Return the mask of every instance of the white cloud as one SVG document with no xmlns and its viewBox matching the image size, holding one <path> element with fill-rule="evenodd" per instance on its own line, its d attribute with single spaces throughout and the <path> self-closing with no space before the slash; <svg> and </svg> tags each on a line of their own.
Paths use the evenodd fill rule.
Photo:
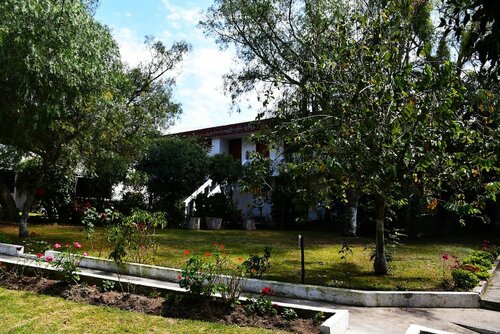
<svg viewBox="0 0 500 334">
<path fill-rule="evenodd" d="M 221 51 L 214 47 L 212 48 L 202 48 L 196 49 L 191 53 L 183 64 L 181 70 L 181 74 L 178 80 L 178 88 L 175 92 L 175 96 L 182 104 L 183 114 L 181 118 L 169 131 L 171 133 L 185 131 L 195 129 L 252 120 L 255 118 L 255 111 L 246 110 L 240 113 L 230 113 L 230 109 L 231 105 L 230 98 L 224 95 L 222 76 L 229 71 L 232 64 L 233 53 L 229 51 Z"/>
<path fill-rule="evenodd" d="M 122 59 L 124 61 L 131 66 L 136 66 L 142 61 L 148 60 L 149 53 L 144 45 L 144 41 L 140 39 L 134 31 L 128 28 L 121 28 L 113 31 L 114 38 L 118 43 Z"/>
<path fill-rule="evenodd" d="M 182 25 L 184 24 L 192 26 L 196 25 L 199 21 L 201 17 L 201 8 L 196 7 L 188 8 L 181 7 L 174 4 L 169 0 L 161 0 L 167 11 L 167 19 L 171 25 L 177 29 L 181 29 Z"/>
</svg>

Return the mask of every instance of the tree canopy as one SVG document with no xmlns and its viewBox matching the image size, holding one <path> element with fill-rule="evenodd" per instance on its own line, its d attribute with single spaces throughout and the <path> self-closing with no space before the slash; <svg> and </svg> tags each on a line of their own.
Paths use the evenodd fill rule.
<svg viewBox="0 0 500 334">
<path fill-rule="evenodd" d="M 305 196 L 312 203 L 329 203 L 339 194 L 353 189 L 371 198 L 377 229 L 377 245 L 374 268 L 376 272 L 383 274 L 387 272 L 384 242 L 384 220 L 386 208 L 405 205 L 412 194 L 418 193 L 423 198 L 441 198 L 443 188 L 458 189 L 467 180 L 484 187 L 470 172 L 474 168 L 486 172 L 497 162 L 492 149 L 477 151 L 476 142 L 489 141 L 489 134 L 479 130 L 476 111 L 464 103 L 469 92 L 460 69 L 445 56 L 446 43 L 436 46 L 436 36 L 430 18 L 431 4 L 426 1 L 357 1 L 346 3 L 338 0 L 292 1 L 285 0 L 269 1 L 218 0 L 209 10 L 202 24 L 208 34 L 214 35 L 221 45 L 235 45 L 240 60 L 244 65 L 226 76 L 227 87 L 235 100 L 247 91 L 257 90 L 265 112 L 275 117 L 275 122 L 267 136 L 269 143 L 283 147 L 286 160 L 280 170 L 299 182 L 298 196 Z M 443 200 L 459 204 L 470 213 L 478 213 L 480 204 L 470 205 L 462 191 L 450 191 Z M 477 164 L 479 160 L 488 164 Z"/>
<path fill-rule="evenodd" d="M 28 0 L 24 1 L 7 0 L 0 3 L 0 125 L 0 144 L 10 148 L 26 159 L 39 159 L 40 167 L 31 184 L 20 225 L 20 235 L 27 235 L 26 221 L 36 186 L 44 177 L 45 172 L 55 164 L 92 172 L 100 161 L 114 159 L 126 164 L 136 157 L 147 138 L 170 124 L 180 112 L 180 106 L 172 101 L 171 90 L 174 80 L 165 76 L 182 58 L 190 47 L 184 42 L 175 43 L 171 48 L 167 48 L 160 42 L 150 38 L 146 41 L 152 53 L 152 61 L 130 69 L 121 62 L 118 48 L 107 27 L 97 22 L 91 14 L 93 1 Z"/>
</svg>

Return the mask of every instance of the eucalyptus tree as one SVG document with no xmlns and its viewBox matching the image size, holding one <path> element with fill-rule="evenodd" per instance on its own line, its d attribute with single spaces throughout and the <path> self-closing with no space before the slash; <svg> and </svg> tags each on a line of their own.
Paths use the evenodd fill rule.
<svg viewBox="0 0 500 334">
<path fill-rule="evenodd" d="M 37 167 L 33 169 L 19 225 L 20 237 L 28 234 L 27 219 L 34 197 L 36 187 L 44 178 L 47 171 L 58 165 L 73 170 L 77 168 L 92 171 L 99 161 L 115 158 L 127 162 L 136 157 L 145 138 L 167 125 L 180 113 L 180 106 L 172 102 L 171 93 L 172 79 L 166 79 L 164 75 L 180 61 L 189 48 L 186 43 L 175 43 L 169 50 L 161 42 L 147 41 L 153 57 L 151 62 L 130 69 L 122 64 L 118 47 L 108 28 L 95 20 L 91 14 L 95 1 L 28 0 L 24 1 L 7 0 L 0 3 L 0 115 L 0 144 L 9 147 L 22 154 L 24 161 L 31 159 Z"/>
<path fill-rule="evenodd" d="M 387 274 L 384 236 L 384 219 L 387 207 L 406 204 L 408 191 L 419 191 L 423 197 L 439 193 L 443 178 L 449 178 L 450 173 L 459 183 L 465 145 L 477 136 L 473 118 L 461 107 L 466 91 L 460 73 L 451 61 L 433 55 L 433 30 L 430 18 L 431 4 L 426 1 L 361 1 L 317 0 L 311 1 L 289 0 L 218 0 L 208 11 L 202 25 L 222 46 L 235 45 L 239 59 L 244 65 L 226 76 L 227 88 L 235 100 L 246 92 L 257 90 L 265 111 L 275 117 L 275 123 L 267 136 L 268 140 L 284 147 L 290 156 L 280 169 L 303 182 L 300 192 L 314 201 L 328 202 L 340 190 L 368 194 L 373 201 L 376 230 L 375 273 Z"/>
</svg>

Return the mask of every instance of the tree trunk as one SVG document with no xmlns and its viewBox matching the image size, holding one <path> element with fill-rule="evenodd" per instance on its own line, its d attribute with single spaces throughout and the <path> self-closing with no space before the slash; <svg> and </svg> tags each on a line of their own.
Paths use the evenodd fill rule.
<svg viewBox="0 0 500 334">
<path fill-rule="evenodd" d="M 382 195 L 376 197 L 375 204 L 375 210 L 376 232 L 376 252 L 374 262 L 374 268 L 375 274 L 379 275 L 383 275 L 387 274 L 388 270 L 386 255 L 385 251 L 384 228 L 385 199 Z"/>
<path fill-rule="evenodd" d="M 356 188 L 352 188 L 347 191 L 347 195 L 348 207 L 346 216 L 347 220 L 344 232 L 347 236 L 357 236 L 357 227 L 358 229 L 357 222 L 358 200 L 358 194 Z"/>
<path fill-rule="evenodd" d="M 26 199 L 23 206 L 22 211 L 21 217 L 19 223 L 19 237 L 27 237 L 29 236 L 28 229 L 28 218 L 32 205 L 33 204 L 36 192 L 36 189 L 29 189 L 28 191 L 27 189 L 27 194 Z"/>
<path fill-rule="evenodd" d="M 7 185 L 2 177 L 0 177 L 0 201 L 5 209 L 6 211 L 6 220 L 15 222 L 18 221 L 19 217 L 18 209 L 17 208 L 15 202 L 9 189 Z"/>
</svg>

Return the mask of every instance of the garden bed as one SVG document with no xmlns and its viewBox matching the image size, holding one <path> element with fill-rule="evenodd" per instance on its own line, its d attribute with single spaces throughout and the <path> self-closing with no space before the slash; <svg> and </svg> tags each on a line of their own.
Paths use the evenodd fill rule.
<svg viewBox="0 0 500 334">
<path fill-rule="evenodd" d="M 152 293 L 148 296 L 128 292 L 112 291 L 105 291 L 101 288 L 94 285 L 80 284 L 70 285 L 62 281 L 36 277 L 22 276 L 9 272 L 5 272 L 0 279 L 0 286 L 8 289 L 30 291 L 54 296 L 58 296 L 68 300 L 83 302 L 94 305 L 115 307 L 120 309 L 173 318 L 197 320 L 249 327 L 256 327 L 274 330 L 283 330 L 294 333 L 320 333 L 320 323 L 310 318 L 300 318 L 289 320 L 280 315 L 259 315 L 248 312 L 244 304 L 236 305 L 232 307 L 217 299 L 202 298 L 187 294 L 168 294 L 160 297 L 158 293 Z"/>
</svg>

